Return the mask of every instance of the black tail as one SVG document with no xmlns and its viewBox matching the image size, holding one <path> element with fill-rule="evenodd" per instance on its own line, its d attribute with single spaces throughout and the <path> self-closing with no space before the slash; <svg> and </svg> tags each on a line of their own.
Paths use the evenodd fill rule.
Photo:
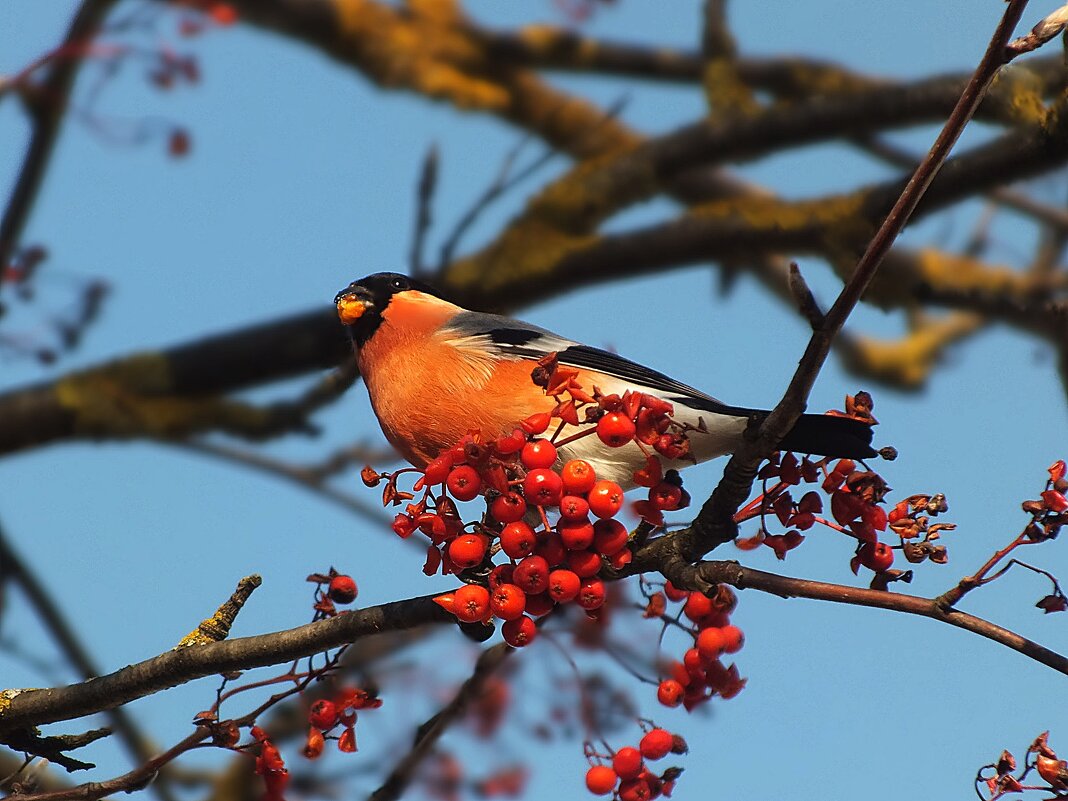
<svg viewBox="0 0 1068 801">
<path fill-rule="evenodd" d="M 873 435 L 873 427 L 856 419 L 818 414 L 804 414 L 780 443 L 780 449 L 816 455 L 844 458 L 860 459 L 873 457 L 878 454 L 870 445 Z"/>
</svg>

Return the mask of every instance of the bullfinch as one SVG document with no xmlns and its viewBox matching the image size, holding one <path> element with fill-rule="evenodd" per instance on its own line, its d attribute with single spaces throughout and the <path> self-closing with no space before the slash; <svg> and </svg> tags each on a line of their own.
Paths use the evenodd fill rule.
<svg viewBox="0 0 1068 801">
<path fill-rule="evenodd" d="M 532 380 L 532 370 L 542 358 L 555 352 L 560 364 L 579 370 L 578 382 L 591 394 L 594 387 L 606 394 L 633 390 L 656 396 L 673 405 L 675 423 L 688 424 L 692 459 L 676 462 L 665 460 L 664 468 L 681 468 L 737 450 L 751 419 L 768 415 L 767 411 L 731 406 L 664 374 L 609 352 L 570 340 L 537 326 L 504 316 L 470 311 L 447 301 L 428 285 L 398 273 L 376 273 L 354 282 L 337 294 L 335 302 L 354 344 L 358 367 L 367 387 L 374 412 L 388 441 L 413 465 L 420 468 L 475 429 L 487 440 L 511 434 L 519 423 L 535 413 L 550 411 L 555 403 Z M 784 450 L 833 457 L 865 458 L 874 456 L 871 425 L 852 418 L 805 414 L 779 445 Z M 558 450 L 561 461 L 580 458 L 592 463 L 598 476 L 631 488 L 633 472 L 645 465 L 645 456 L 635 443 L 611 449 L 596 437 L 582 437 Z"/>
</svg>

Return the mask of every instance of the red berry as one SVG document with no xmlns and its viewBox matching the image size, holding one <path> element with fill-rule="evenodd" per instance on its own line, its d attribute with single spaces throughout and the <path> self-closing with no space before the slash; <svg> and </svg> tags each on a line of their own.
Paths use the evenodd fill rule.
<svg viewBox="0 0 1068 801">
<path fill-rule="evenodd" d="M 594 551 L 586 550 L 571 551 L 567 556 L 567 565 L 569 569 L 575 573 L 581 578 L 588 578 L 598 574 L 602 566 L 602 561 L 600 555 Z"/>
<path fill-rule="evenodd" d="M 551 442 L 545 439 L 536 439 L 527 443 L 522 449 L 520 458 L 523 466 L 529 470 L 539 468 L 549 468 L 555 463 L 557 456 L 556 448 Z"/>
<path fill-rule="evenodd" d="M 481 585 L 467 584 L 455 591 L 453 603 L 454 613 L 458 619 L 464 622 L 474 622 L 482 620 L 488 614 L 490 602 L 489 591 Z"/>
<path fill-rule="evenodd" d="M 633 554 L 629 548 L 624 548 L 607 557 L 611 567 L 616 570 L 621 570 L 633 560 Z"/>
<path fill-rule="evenodd" d="M 894 554 L 890 546 L 882 542 L 865 542 L 856 553 L 861 564 L 876 572 L 881 572 L 888 569 L 894 562 Z"/>
<path fill-rule="evenodd" d="M 531 415 L 520 424 L 523 430 L 532 435 L 538 435 L 544 432 L 548 427 L 551 422 L 551 413 L 545 412 Z"/>
<path fill-rule="evenodd" d="M 637 778 L 627 781 L 623 781 L 620 785 L 618 793 L 620 801 L 649 801 L 652 797 L 651 791 L 648 783 L 643 778 Z"/>
<path fill-rule="evenodd" d="M 644 758 L 652 760 L 658 760 L 670 753 L 674 744 L 674 736 L 666 730 L 661 728 L 654 728 L 643 736 L 639 744 L 639 750 Z"/>
<path fill-rule="evenodd" d="M 189 153 L 191 141 L 189 132 L 181 128 L 174 128 L 170 133 L 168 139 L 168 153 L 171 157 L 178 158 L 183 157 Z"/>
<path fill-rule="evenodd" d="M 578 521 L 588 519 L 589 505 L 585 498 L 575 495 L 569 495 L 563 496 L 559 504 L 561 519 L 568 521 Z"/>
<path fill-rule="evenodd" d="M 624 501 L 624 493 L 620 486 L 614 482 L 606 480 L 598 480 L 588 494 L 588 498 L 591 512 L 599 518 L 612 518 L 621 508 Z"/>
<path fill-rule="evenodd" d="M 452 469 L 447 477 L 446 484 L 449 491 L 457 500 L 468 501 L 477 497 L 482 486 L 482 482 L 476 470 L 468 465 L 461 465 Z"/>
<path fill-rule="evenodd" d="M 702 630 L 697 637 L 696 647 L 701 657 L 707 660 L 713 660 L 718 658 L 725 650 L 725 639 L 720 628 L 709 627 Z"/>
<path fill-rule="evenodd" d="M 451 452 L 447 452 L 430 461 L 424 469 L 424 482 L 426 486 L 434 486 L 442 484 L 446 481 L 453 466 L 453 460 Z"/>
<path fill-rule="evenodd" d="M 513 575 L 514 582 L 528 595 L 540 593 L 546 591 L 548 587 L 549 565 L 545 558 L 537 555 L 533 555 L 525 558 L 517 565 Z"/>
<path fill-rule="evenodd" d="M 560 500 L 563 488 L 562 481 L 559 475 L 550 469 L 544 468 L 539 468 L 530 471 L 524 480 L 523 487 L 524 495 L 528 502 L 541 506 L 556 506 Z"/>
<path fill-rule="evenodd" d="M 611 412 L 601 417 L 597 424 L 596 432 L 599 439 L 606 445 L 610 447 L 620 447 L 626 445 L 633 439 L 636 429 L 632 420 L 625 415 L 618 412 Z"/>
<path fill-rule="evenodd" d="M 448 557 L 456 566 L 462 569 L 474 567 L 482 562 L 487 550 L 486 538 L 481 535 L 473 534 L 464 534 L 453 540 L 448 547 Z"/>
<path fill-rule="evenodd" d="M 581 584 L 579 576 L 570 570 L 560 569 L 552 571 L 549 575 L 548 592 L 552 599 L 559 603 L 569 602 L 578 595 Z"/>
<path fill-rule="evenodd" d="M 549 531 L 542 534 L 539 538 L 539 543 L 535 548 L 534 553 L 544 558 L 550 567 L 554 567 L 563 563 L 566 559 L 568 551 L 564 546 L 560 536 L 556 531 Z"/>
<path fill-rule="evenodd" d="M 563 521 L 557 525 L 557 531 L 564 547 L 569 550 L 584 550 L 590 547 L 594 540 L 595 529 L 593 525 L 587 518 L 579 521 Z"/>
<path fill-rule="evenodd" d="M 520 559 L 531 554 L 537 542 L 536 534 L 529 524 L 521 520 L 506 524 L 500 535 L 501 548 L 511 559 Z"/>
<path fill-rule="evenodd" d="M 490 601 L 490 609 L 495 616 L 503 620 L 514 620 L 523 614 L 526 604 L 526 594 L 515 584 L 507 583 L 499 585 L 491 594 Z"/>
<path fill-rule="evenodd" d="M 584 460 L 578 459 L 566 462 L 561 471 L 561 476 L 565 491 L 570 495 L 586 495 L 596 482 L 596 475 L 594 469 L 590 463 Z"/>
<path fill-rule="evenodd" d="M 618 777 L 614 770 L 610 767 L 605 765 L 594 765 L 588 770 L 586 776 L 586 785 L 589 791 L 596 795 L 606 795 L 610 793 L 614 790 Z"/>
<path fill-rule="evenodd" d="M 670 580 L 665 582 L 664 590 L 665 594 L 670 601 L 677 602 L 681 601 L 689 597 L 689 591 L 676 588 Z"/>
<path fill-rule="evenodd" d="M 665 706 L 672 707 L 676 707 L 681 703 L 685 690 L 682 684 L 674 679 L 668 679 L 661 682 L 658 688 L 657 695 L 658 701 Z"/>
<path fill-rule="evenodd" d="M 339 574 L 331 578 L 328 589 L 328 595 L 330 599 L 336 603 L 343 604 L 351 603 L 357 597 L 358 589 L 354 580 L 349 575 Z"/>
<path fill-rule="evenodd" d="M 321 730 L 328 730 L 336 724 L 338 719 L 338 711 L 336 706 L 332 701 L 325 699 L 321 699 L 316 701 L 310 706 L 308 719 L 311 725 Z"/>
<path fill-rule="evenodd" d="M 742 631 L 737 626 L 727 625 L 720 629 L 724 642 L 724 652 L 730 654 L 737 653 L 742 647 L 744 643 L 744 636 Z"/>
<path fill-rule="evenodd" d="M 636 778 L 641 772 L 644 767 L 641 752 L 636 748 L 628 746 L 618 749 L 613 756 L 612 761 L 613 768 L 619 777 L 624 780 L 628 780 Z"/>
<path fill-rule="evenodd" d="M 526 602 L 526 613 L 531 616 L 536 617 L 540 617 L 547 614 L 555 608 L 556 604 L 547 592 L 535 594 L 528 594 Z"/>
<path fill-rule="evenodd" d="M 433 598 L 433 602 L 440 606 L 444 610 L 452 614 L 456 615 L 455 597 L 455 593 L 444 593 Z M 436 548 L 431 547 L 432 552 L 437 552 Z"/>
<path fill-rule="evenodd" d="M 490 503 L 489 510 L 491 515 L 498 521 L 503 524 L 514 522 L 522 519 L 528 507 L 523 496 L 516 492 L 508 492 L 497 497 Z"/>
<path fill-rule="evenodd" d="M 597 520 L 594 526 L 594 547 L 599 553 L 609 556 L 616 553 L 627 545 L 629 534 L 625 525 L 618 520 L 610 519 Z"/>
<path fill-rule="evenodd" d="M 526 434 L 520 429 L 514 429 L 512 434 L 498 438 L 494 444 L 494 448 L 499 456 L 508 456 L 521 450 L 527 442 Z"/>
<path fill-rule="evenodd" d="M 666 482 L 662 482 L 649 490 L 648 499 L 657 509 L 670 511 L 678 508 L 682 498 L 682 488 L 674 484 Z"/>
<path fill-rule="evenodd" d="M 600 608 L 604 604 L 606 590 L 603 582 L 599 579 L 593 578 L 582 580 L 577 600 L 578 605 L 587 610 L 592 610 Z"/>
<path fill-rule="evenodd" d="M 502 634 L 506 642 L 513 647 L 522 647 L 528 645 L 537 636 L 537 628 L 533 620 L 529 617 L 523 615 L 515 619 L 505 622 L 502 627 Z"/>
<path fill-rule="evenodd" d="M 238 18 L 237 12 L 234 7 L 227 3 L 220 2 L 212 5 L 208 10 L 208 14 L 217 25 L 222 26 L 228 26 L 234 24 Z"/>
<path fill-rule="evenodd" d="M 514 565 L 510 564 L 503 564 L 495 567 L 491 570 L 487 578 L 488 585 L 491 592 L 501 585 L 513 583 Z"/>
<path fill-rule="evenodd" d="M 703 618 L 715 611 L 711 600 L 701 592 L 693 591 L 688 594 L 688 599 L 683 610 L 686 617 L 695 622 L 699 621 Z"/>
<path fill-rule="evenodd" d="M 704 683 L 704 662 L 699 651 L 695 647 L 687 650 L 684 654 L 682 663 L 685 669 L 687 676 L 696 681 Z"/>
</svg>

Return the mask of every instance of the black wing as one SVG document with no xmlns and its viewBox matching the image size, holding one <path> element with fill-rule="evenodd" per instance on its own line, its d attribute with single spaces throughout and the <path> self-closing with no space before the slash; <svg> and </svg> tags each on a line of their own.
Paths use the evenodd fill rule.
<svg viewBox="0 0 1068 801">
<path fill-rule="evenodd" d="M 601 372 L 619 377 L 664 396 L 666 400 L 681 402 L 693 408 L 722 413 L 733 413 L 735 409 L 694 388 L 657 371 L 610 352 L 584 345 L 573 345 L 558 353 L 560 363 Z"/>
</svg>

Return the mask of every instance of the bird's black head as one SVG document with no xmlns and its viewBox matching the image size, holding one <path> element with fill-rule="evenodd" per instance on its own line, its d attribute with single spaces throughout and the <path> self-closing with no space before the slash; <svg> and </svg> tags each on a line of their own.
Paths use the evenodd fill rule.
<svg viewBox="0 0 1068 801">
<path fill-rule="evenodd" d="M 382 323 L 382 316 L 394 295 L 403 292 L 413 290 L 437 296 L 437 292 L 427 284 L 398 273 L 375 273 L 353 282 L 335 296 L 335 303 L 340 319 L 346 326 L 357 345 L 362 346 Z"/>
</svg>

